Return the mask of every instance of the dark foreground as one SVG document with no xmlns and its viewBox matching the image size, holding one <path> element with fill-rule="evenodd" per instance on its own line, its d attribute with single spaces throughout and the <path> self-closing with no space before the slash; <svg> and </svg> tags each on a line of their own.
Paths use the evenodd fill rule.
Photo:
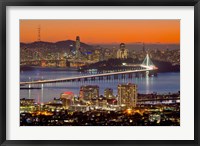
<svg viewBox="0 0 200 146">
<path fill-rule="evenodd" d="M 148 110 L 145 109 L 141 110 L 134 110 L 114 111 L 96 110 L 84 112 L 79 111 L 73 112 L 69 112 L 71 111 L 64 110 L 57 112 L 49 113 L 45 112 L 29 113 L 21 113 L 20 116 L 20 125 L 23 126 L 180 126 L 180 111 L 176 111 L 168 109 L 166 109 L 162 111 L 157 111 L 159 110 L 155 108 L 151 108 Z"/>
</svg>

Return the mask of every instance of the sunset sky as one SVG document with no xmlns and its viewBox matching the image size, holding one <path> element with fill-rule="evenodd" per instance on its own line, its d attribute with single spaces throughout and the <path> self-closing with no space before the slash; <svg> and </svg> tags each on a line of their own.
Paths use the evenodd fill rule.
<svg viewBox="0 0 200 146">
<path fill-rule="evenodd" d="M 92 44 L 99 44 L 122 43 L 120 42 L 129 43 L 134 43 L 138 42 L 151 43 L 176 44 L 180 43 L 180 20 L 20 20 L 20 42 L 32 42 L 37 41 L 38 35 L 38 31 L 37 29 L 40 25 L 41 31 L 41 41 L 55 42 L 65 40 L 75 40 L 76 36 L 80 36 L 81 42 Z"/>
</svg>

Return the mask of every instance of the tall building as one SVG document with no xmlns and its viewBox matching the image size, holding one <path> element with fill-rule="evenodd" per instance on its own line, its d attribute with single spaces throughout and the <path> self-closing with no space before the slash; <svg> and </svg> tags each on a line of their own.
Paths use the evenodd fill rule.
<svg viewBox="0 0 200 146">
<path fill-rule="evenodd" d="M 75 93 L 71 92 L 67 91 L 69 92 L 65 92 L 60 95 L 60 98 L 62 102 L 64 107 L 66 108 L 64 109 L 68 109 L 73 103 L 74 99 L 74 94 Z"/>
<path fill-rule="evenodd" d="M 126 48 L 124 43 L 122 43 L 121 42 L 120 47 L 117 52 L 117 58 L 121 59 L 125 59 L 128 58 L 128 50 Z"/>
<path fill-rule="evenodd" d="M 104 97 L 106 97 L 106 99 L 114 98 L 113 97 L 113 89 L 111 88 L 106 88 L 104 91 Z"/>
<path fill-rule="evenodd" d="M 80 37 L 78 35 L 76 38 L 76 58 L 80 58 Z"/>
<path fill-rule="evenodd" d="M 136 107 L 137 99 L 137 85 L 129 83 L 127 84 L 119 84 L 118 87 L 118 104 L 121 105 L 125 105 L 125 106 L 130 108 L 132 107 Z"/>
<path fill-rule="evenodd" d="M 87 85 L 85 86 L 81 86 L 79 94 L 80 99 L 85 100 L 92 100 L 90 99 L 95 98 L 99 97 L 99 86 L 93 85 Z"/>
</svg>

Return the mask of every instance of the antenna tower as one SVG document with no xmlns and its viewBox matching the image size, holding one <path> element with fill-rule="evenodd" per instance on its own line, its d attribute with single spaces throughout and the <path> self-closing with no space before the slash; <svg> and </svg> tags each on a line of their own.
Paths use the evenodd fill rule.
<svg viewBox="0 0 200 146">
<path fill-rule="evenodd" d="M 41 37 L 40 32 L 41 34 L 41 29 L 40 24 L 37 29 L 38 31 L 38 36 L 37 40 L 40 41 L 41 41 Z"/>
</svg>

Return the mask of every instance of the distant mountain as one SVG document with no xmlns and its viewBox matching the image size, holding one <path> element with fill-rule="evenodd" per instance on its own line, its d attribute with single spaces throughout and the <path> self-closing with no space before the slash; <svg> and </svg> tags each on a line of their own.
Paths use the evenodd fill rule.
<svg viewBox="0 0 200 146">
<path fill-rule="evenodd" d="M 63 41 L 59 41 L 54 43 L 52 42 L 48 42 L 40 41 L 29 43 L 20 43 L 20 48 L 23 49 L 28 48 L 32 49 L 30 48 L 37 49 L 51 49 L 52 51 L 56 51 L 60 50 L 60 51 L 64 49 L 70 49 L 68 50 L 75 48 L 75 41 L 71 40 L 65 40 Z M 89 51 L 93 49 L 93 46 L 86 44 L 82 42 L 80 44 L 81 48 L 83 48 L 85 50 Z"/>
</svg>

